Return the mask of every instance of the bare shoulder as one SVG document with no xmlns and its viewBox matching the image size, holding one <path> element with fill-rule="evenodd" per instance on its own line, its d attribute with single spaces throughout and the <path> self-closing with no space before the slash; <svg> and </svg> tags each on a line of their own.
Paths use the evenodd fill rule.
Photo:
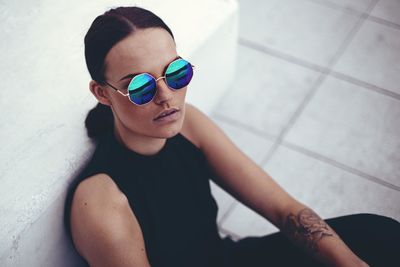
<svg viewBox="0 0 400 267">
<path fill-rule="evenodd" d="M 203 112 L 196 107 L 191 104 L 186 103 L 185 108 L 185 119 L 182 127 L 181 134 L 185 136 L 189 140 L 199 148 L 202 149 L 202 140 L 205 134 L 210 130 L 219 130 L 218 126 Z"/>
<path fill-rule="evenodd" d="M 80 182 L 75 191 L 73 197 L 71 209 L 71 213 L 78 211 L 85 211 L 86 216 L 99 216 L 103 209 L 107 208 L 107 205 L 112 202 L 116 204 L 123 203 L 127 202 L 126 196 L 121 192 L 111 177 L 104 173 L 100 173 L 87 178 Z M 71 220 L 75 219 L 71 216 Z"/>
<path fill-rule="evenodd" d="M 135 263 L 131 266 L 147 266 L 148 262 L 145 250 L 142 232 L 139 224 L 131 209 L 127 198 L 119 189 L 111 177 L 104 173 L 100 173 L 85 179 L 77 186 L 72 200 L 71 211 L 71 231 L 74 244 L 77 250 L 88 262 L 92 266 L 119 266 L 118 262 L 126 262 Z M 131 253 L 126 253 L 129 249 Z"/>
<path fill-rule="evenodd" d="M 119 190 L 117 186 L 110 176 L 104 173 L 101 173 L 94 175 L 85 179 L 81 182 L 80 182 L 75 191 L 74 196 L 75 201 L 86 199 L 86 200 L 99 198 L 103 195 L 105 195 L 111 191 Z"/>
</svg>

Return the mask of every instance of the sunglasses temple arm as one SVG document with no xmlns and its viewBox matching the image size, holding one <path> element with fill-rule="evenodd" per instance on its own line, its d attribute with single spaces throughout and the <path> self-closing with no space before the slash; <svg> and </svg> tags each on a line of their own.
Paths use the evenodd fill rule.
<svg viewBox="0 0 400 267">
<path fill-rule="evenodd" d="M 104 82 L 113 89 L 117 91 L 119 93 L 124 96 L 128 96 L 129 94 L 130 93 L 125 94 L 122 92 L 117 88 L 110 84 L 106 81 Z"/>
</svg>

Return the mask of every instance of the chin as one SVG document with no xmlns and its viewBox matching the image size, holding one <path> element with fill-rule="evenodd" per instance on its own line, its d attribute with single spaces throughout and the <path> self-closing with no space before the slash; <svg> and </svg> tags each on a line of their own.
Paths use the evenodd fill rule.
<svg viewBox="0 0 400 267">
<path fill-rule="evenodd" d="M 176 123 L 176 125 L 174 125 L 170 127 L 169 127 L 163 131 L 163 137 L 161 138 L 170 138 L 176 135 L 180 132 L 182 127 L 181 126 L 183 125 Z"/>
<path fill-rule="evenodd" d="M 183 115 L 181 118 L 174 122 L 170 124 L 161 126 L 156 130 L 158 135 L 159 135 L 159 138 L 170 138 L 176 135 L 182 130 L 183 122 Z"/>
</svg>

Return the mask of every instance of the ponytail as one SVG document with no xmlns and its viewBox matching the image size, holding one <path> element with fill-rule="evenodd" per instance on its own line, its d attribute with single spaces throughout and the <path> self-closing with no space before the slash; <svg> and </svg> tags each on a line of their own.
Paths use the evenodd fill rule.
<svg viewBox="0 0 400 267">
<path fill-rule="evenodd" d="M 89 111 L 85 120 L 85 125 L 87 132 L 89 138 L 97 140 L 98 138 L 106 133 L 113 131 L 114 123 L 114 119 L 112 111 L 110 107 L 103 104 L 99 103 Z"/>
</svg>

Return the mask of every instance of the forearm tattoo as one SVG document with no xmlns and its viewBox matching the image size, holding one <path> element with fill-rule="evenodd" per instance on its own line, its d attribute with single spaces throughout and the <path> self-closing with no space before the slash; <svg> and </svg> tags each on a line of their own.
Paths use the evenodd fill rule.
<svg viewBox="0 0 400 267">
<path fill-rule="evenodd" d="M 318 253 L 318 248 L 317 243 L 323 238 L 329 236 L 336 236 L 335 232 L 318 216 L 315 212 L 308 208 L 304 208 L 295 215 L 291 213 L 287 216 L 286 221 L 284 224 L 283 230 L 294 243 L 304 248 L 312 253 Z"/>
</svg>

